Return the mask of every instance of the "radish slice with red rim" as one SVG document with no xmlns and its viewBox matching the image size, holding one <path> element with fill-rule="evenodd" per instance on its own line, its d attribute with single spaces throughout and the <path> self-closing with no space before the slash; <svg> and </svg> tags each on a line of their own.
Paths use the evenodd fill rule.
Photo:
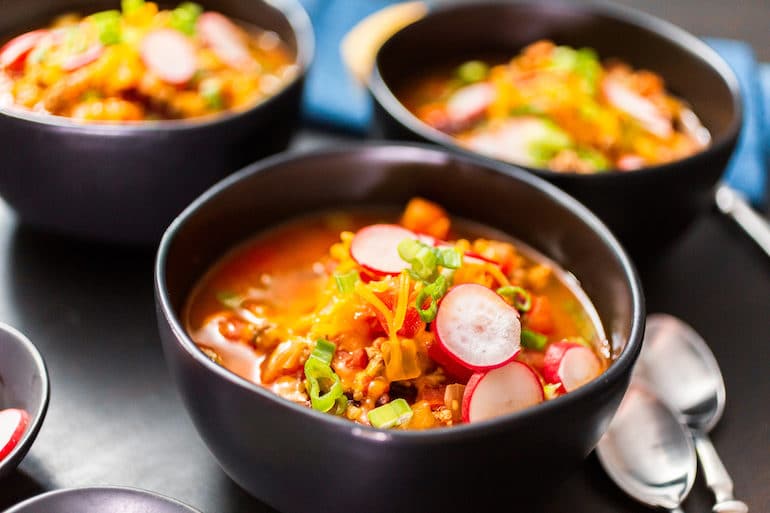
<svg viewBox="0 0 770 513">
<path fill-rule="evenodd" d="M 350 249 L 351 257 L 360 265 L 370 272 L 382 275 L 394 275 L 411 266 L 400 257 L 397 246 L 405 239 L 416 239 L 417 235 L 411 231 L 397 225 L 387 224 L 375 224 L 360 229 L 353 238 Z"/>
<path fill-rule="evenodd" d="M 104 45 L 97 43 L 88 48 L 83 52 L 68 56 L 61 62 L 61 68 L 65 71 L 71 72 L 93 62 L 99 58 L 104 51 Z"/>
<path fill-rule="evenodd" d="M 561 384 L 560 392 L 570 392 L 576 389 L 597 377 L 602 372 L 602 365 L 595 353 L 589 347 L 573 342 L 560 342 L 550 344 L 546 350 L 544 357 L 543 377 L 547 383 Z"/>
<path fill-rule="evenodd" d="M 239 69 L 243 69 L 255 64 L 247 45 L 236 25 L 225 16 L 217 12 L 208 11 L 202 14 L 198 19 L 196 28 L 201 37 L 211 48 L 221 60 L 230 66 Z"/>
<path fill-rule="evenodd" d="M 445 352 L 448 357 L 467 368 L 478 371 L 500 367 L 513 360 L 519 351 L 521 328 L 518 312 L 495 292 L 479 284 L 461 284 L 450 289 L 440 302 L 437 315 L 433 325 L 436 335 L 437 345 Z"/>
<path fill-rule="evenodd" d="M 462 414 L 464 422 L 476 422 L 515 412 L 540 403 L 544 401 L 543 387 L 539 378 L 532 369 L 525 364 L 517 361 L 513 361 L 504 366 L 482 373 L 475 373 L 467 383 L 463 397 Z"/>
<path fill-rule="evenodd" d="M 196 72 L 197 67 L 195 50 L 191 42 L 180 32 L 170 29 L 157 29 L 147 34 L 142 41 L 140 51 L 142 59 L 149 69 L 165 82 L 173 84 L 183 84 L 190 80 Z"/>
<path fill-rule="evenodd" d="M 36 47 L 39 42 L 49 34 L 49 30 L 42 29 L 25 33 L 14 38 L 7 42 L 0 50 L 0 68 L 17 69 L 22 67 L 29 53 Z"/>
<path fill-rule="evenodd" d="M 0 461 L 2 461 L 16 446 L 22 438 L 29 422 L 29 416 L 26 411 L 18 409 L 7 409 L 0 411 Z"/>
</svg>

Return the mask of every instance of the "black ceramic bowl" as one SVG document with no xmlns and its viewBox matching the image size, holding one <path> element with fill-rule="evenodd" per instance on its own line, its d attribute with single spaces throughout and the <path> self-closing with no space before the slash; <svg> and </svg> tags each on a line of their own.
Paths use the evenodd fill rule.
<svg viewBox="0 0 770 513">
<path fill-rule="evenodd" d="M 594 48 L 602 58 L 621 58 L 635 67 L 653 70 L 663 77 L 669 90 L 688 101 L 712 136 L 712 145 L 704 151 L 676 162 L 629 172 L 614 172 L 592 175 L 567 174 L 532 168 L 526 169 L 570 193 L 585 204 L 612 229 L 634 258 L 643 259 L 663 248 L 713 203 L 714 189 L 734 149 L 741 125 L 741 105 L 737 80 L 723 59 L 702 41 L 667 22 L 637 11 L 609 4 L 583 5 L 547 1 L 527 2 L 461 2 L 434 9 L 427 16 L 391 36 L 379 50 L 369 88 L 375 102 L 377 130 L 389 137 L 432 142 L 460 152 L 471 153 L 454 142 L 453 138 L 421 122 L 400 103 L 394 92 L 425 68 L 443 64 L 449 65 L 486 55 L 514 55 L 528 44 L 542 38 L 573 46 Z"/>
<path fill-rule="evenodd" d="M 12 451 L 0 461 L 0 480 L 18 466 L 30 448 L 38 433 L 45 417 L 49 400 L 49 381 L 46 366 L 43 359 L 36 348 L 26 336 L 10 326 L 0 323 L 0 411 L 9 408 L 23 409 L 29 414 L 29 420 L 25 433 Z"/>
<path fill-rule="evenodd" d="M 614 237 L 590 212 L 566 194 L 529 173 L 496 164 L 484 165 L 462 156 L 424 146 L 373 144 L 283 156 L 260 162 L 220 182 L 185 210 L 166 231 L 157 254 L 155 281 L 159 326 L 167 363 L 186 406 L 202 438 L 227 474 L 253 495 L 284 512 L 331 511 L 406 512 L 445 511 L 501 511 L 540 484 L 552 487 L 579 465 L 600 439 L 625 390 L 643 338 L 643 298 L 634 268 Z M 476 424 L 425 431 L 377 430 L 293 404 L 209 361 L 186 334 L 180 316 L 188 294 L 207 269 L 233 245 L 288 218 L 320 209 L 378 204 L 401 207 L 415 194 L 438 202 L 454 214 L 498 228 L 534 246 L 575 274 L 594 303 L 618 358 L 599 379 L 572 393 L 525 411 Z"/>
<path fill-rule="evenodd" d="M 56 490 L 33 497 L 8 509 L 4 513 L 152 513 L 200 513 L 199 511 L 168 497 L 149 491 L 125 487 L 87 487 Z"/>
<path fill-rule="evenodd" d="M 83 124 L 61 117 L 33 115 L 0 108 L 0 195 L 25 223 L 83 237 L 123 243 L 156 244 L 168 224 L 193 199 L 220 179 L 260 157 L 285 149 L 299 122 L 300 104 L 306 70 L 312 59 L 314 40 L 309 20 L 298 0 L 211 0 L 201 2 L 205 7 L 278 33 L 296 55 L 299 72 L 296 78 L 279 93 L 247 110 L 206 120 L 167 121 L 136 124 Z M 33 28 L 47 25 L 54 16 L 72 10 L 85 13 L 118 8 L 119 0 L 6 0 L 0 20 L 0 41 Z"/>
</svg>

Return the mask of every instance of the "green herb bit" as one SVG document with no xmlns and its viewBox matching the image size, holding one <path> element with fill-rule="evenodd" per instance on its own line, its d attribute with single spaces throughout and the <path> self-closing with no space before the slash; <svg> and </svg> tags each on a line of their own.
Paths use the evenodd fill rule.
<svg viewBox="0 0 770 513">
<path fill-rule="evenodd" d="M 200 81 L 199 93 L 203 98 L 210 109 L 220 110 L 224 108 L 224 100 L 221 81 L 215 79 L 208 79 Z"/>
<path fill-rule="evenodd" d="M 548 339 L 547 336 L 524 328 L 521 332 L 521 345 L 526 348 L 534 350 L 541 351 L 546 347 Z"/>
<path fill-rule="evenodd" d="M 553 384 L 545 384 L 543 388 L 544 390 L 544 395 L 546 400 L 549 400 L 559 396 L 560 395 L 559 391 L 561 387 L 561 383 L 557 383 Z"/>
<path fill-rule="evenodd" d="M 352 269 L 345 273 L 334 273 L 334 277 L 336 285 L 340 293 L 344 295 L 348 295 L 354 290 L 355 286 L 359 279 L 359 274 L 357 270 Z"/>
<path fill-rule="evenodd" d="M 409 421 L 413 414 L 411 409 L 406 400 L 402 398 L 398 398 L 382 406 L 373 409 L 368 412 L 367 416 L 372 426 L 378 428 L 391 428 L 402 424 Z"/>
<path fill-rule="evenodd" d="M 470 84 L 482 81 L 488 76 L 489 68 L 487 64 L 478 60 L 473 60 L 464 63 L 457 68 L 456 74 L 459 79 L 466 84 Z"/>
<path fill-rule="evenodd" d="M 121 9 L 124 14 L 130 14 L 138 11 L 143 8 L 145 4 L 145 0 L 121 0 Z"/>
<path fill-rule="evenodd" d="M 203 8 L 198 4 L 191 2 L 185 2 L 181 4 L 171 12 L 170 26 L 175 29 L 185 34 L 190 36 L 195 34 L 195 25 L 199 16 L 203 12 Z"/>
<path fill-rule="evenodd" d="M 438 306 L 438 302 L 446 292 L 448 288 L 448 281 L 444 275 L 439 275 L 433 283 L 425 285 L 419 292 L 415 302 L 418 313 L 422 321 L 427 323 L 433 321 L 437 314 Z M 424 308 L 425 302 L 429 299 L 430 301 L 428 307 Z"/>
<path fill-rule="evenodd" d="M 504 286 L 496 290 L 498 294 L 510 300 L 513 306 L 520 312 L 524 313 L 530 310 L 532 303 L 531 294 L 523 288 L 518 286 Z"/>
<path fill-rule="evenodd" d="M 216 298 L 220 303 L 229 308 L 234 309 L 240 308 L 243 299 L 239 295 L 229 291 L 221 291 L 216 294 Z"/>
<path fill-rule="evenodd" d="M 456 248 L 436 248 L 415 239 L 406 239 L 399 243 L 398 250 L 400 257 L 412 266 L 408 271 L 411 277 L 417 281 L 430 282 L 434 282 L 439 274 L 439 266 L 450 269 L 458 269 L 462 263 L 462 255 Z"/>
<path fill-rule="evenodd" d="M 113 45 L 121 42 L 121 13 L 117 10 L 109 10 L 96 13 L 90 16 L 97 29 L 100 41 L 105 45 Z"/>
<path fill-rule="evenodd" d="M 335 402 L 334 411 L 333 413 L 340 416 L 345 414 L 347 409 L 348 403 L 348 399 L 343 393 Z"/>
<path fill-rule="evenodd" d="M 316 345 L 309 358 L 315 358 L 327 365 L 330 365 L 333 357 L 336 350 L 336 345 L 332 342 L 328 341 L 324 339 L 319 339 L 316 341 Z"/>
<path fill-rule="evenodd" d="M 328 364 L 324 363 L 321 359 L 312 357 L 307 359 L 304 368 L 305 376 L 307 380 L 306 388 L 310 397 L 313 409 L 323 412 L 327 412 L 332 409 L 343 394 L 343 389 L 340 379 Z"/>
<path fill-rule="evenodd" d="M 452 247 L 453 248 L 437 248 L 438 257 L 439 263 L 442 267 L 452 269 L 458 269 L 462 264 L 462 255 L 457 249 Z"/>
</svg>

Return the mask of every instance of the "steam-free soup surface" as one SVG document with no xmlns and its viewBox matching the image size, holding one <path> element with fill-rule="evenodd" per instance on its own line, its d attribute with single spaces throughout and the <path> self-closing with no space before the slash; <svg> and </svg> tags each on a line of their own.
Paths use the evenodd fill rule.
<svg viewBox="0 0 770 513">
<path fill-rule="evenodd" d="M 519 385 L 525 408 L 568 392 L 576 384 L 556 382 L 546 366 L 550 346 L 585 349 L 593 366 L 577 379 L 589 382 L 609 365 L 606 343 L 594 309 L 576 283 L 550 261 L 500 233 L 472 223 L 450 219 L 440 206 L 415 198 L 401 215 L 393 210 L 326 212 L 294 220 L 261 234 L 227 253 L 198 284 L 186 307 L 186 328 L 203 352 L 220 365 L 290 401 L 364 424 L 417 429 L 454 425 L 475 420 L 469 409 L 498 412 L 480 394 L 497 374 L 529 372 Z M 473 362 L 475 355 L 450 356 L 453 343 L 462 345 L 461 329 L 441 319 L 448 316 L 450 294 L 454 304 L 486 308 L 512 323 L 511 329 L 495 335 L 478 326 L 478 342 L 483 346 L 488 337 L 492 354 L 499 349 L 501 361 L 480 370 Z M 398 260 L 383 261 L 391 234 L 403 252 L 422 254 L 398 268 Z M 472 309 L 462 314 L 459 323 L 474 321 Z M 476 399 L 466 386 L 469 382 L 479 390 Z M 520 409 L 508 403 L 498 414 Z M 499 393 L 502 402 L 510 390 Z"/>
</svg>

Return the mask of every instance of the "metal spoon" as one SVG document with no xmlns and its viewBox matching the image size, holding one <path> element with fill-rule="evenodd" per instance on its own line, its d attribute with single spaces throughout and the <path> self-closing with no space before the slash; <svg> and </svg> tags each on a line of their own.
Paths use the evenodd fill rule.
<svg viewBox="0 0 770 513">
<path fill-rule="evenodd" d="M 667 509 L 673 513 L 682 513 L 681 504 L 688 494 L 695 480 L 697 463 L 692 439 L 684 425 L 679 422 L 675 413 L 649 389 L 640 383 L 632 381 L 611 424 L 596 448 L 598 458 L 607 473 L 620 488 L 639 501 L 648 505 Z"/>
<path fill-rule="evenodd" d="M 741 193 L 731 188 L 725 184 L 720 184 L 716 191 L 716 204 L 719 210 L 733 219 L 760 247 L 764 252 L 770 255 L 770 224 L 757 213 L 746 200 Z"/>
<path fill-rule="evenodd" d="M 707 344 L 693 328 L 675 317 L 664 314 L 651 314 L 647 319 L 645 338 L 642 351 L 634 374 L 649 384 L 679 415 L 680 421 L 686 424 L 690 429 L 706 482 L 715 495 L 716 503 L 713 508 L 713 513 L 748 513 L 748 505 L 733 498 L 733 483 L 707 434 L 721 417 L 725 403 L 725 387 L 718 364 Z"/>
</svg>

